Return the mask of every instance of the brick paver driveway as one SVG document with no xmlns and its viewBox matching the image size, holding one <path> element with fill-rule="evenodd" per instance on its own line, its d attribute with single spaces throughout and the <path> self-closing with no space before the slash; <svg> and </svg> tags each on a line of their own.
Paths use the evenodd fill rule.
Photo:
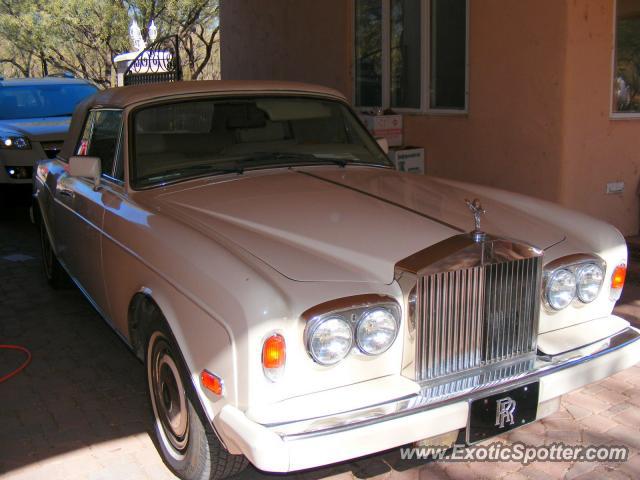
<svg viewBox="0 0 640 480">
<path fill-rule="evenodd" d="M 27 222 L 25 209 L 15 209 L 0 219 L 0 343 L 16 343 L 28 347 L 33 352 L 33 362 L 23 373 L 0 385 L 0 477 L 4 480 L 30 479 L 63 480 L 86 479 L 157 479 L 172 478 L 162 463 L 151 441 L 149 411 L 146 401 L 143 368 L 114 333 L 102 321 L 76 289 L 54 292 L 49 289 L 40 273 L 38 244 L 35 229 Z M 640 478 L 640 367 L 636 366 L 611 378 L 567 396 L 561 411 L 542 422 L 521 428 L 500 440 L 520 441 L 533 445 L 563 441 L 572 444 L 625 445 L 631 448 L 631 459 L 624 464 L 572 463 L 536 463 L 526 466 L 515 463 L 434 463 L 409 465 L 398 461 L 398 452 L 285 478 L 319 479 L 326 477 L 349 479 L 354 475 L 394 479 L 461 478 L 578 478 Z M 632 319 L 640 314 L 640 287 L 629 284 L 620 312 Z M 0 351 L 0 376 L 20 363 L 20 353 Z M 282 477 L 263 475 L 251 469 L 237 477 L 245 479 Z M 390 471 L 389 464 L 404 471 Z"/>
</svg>

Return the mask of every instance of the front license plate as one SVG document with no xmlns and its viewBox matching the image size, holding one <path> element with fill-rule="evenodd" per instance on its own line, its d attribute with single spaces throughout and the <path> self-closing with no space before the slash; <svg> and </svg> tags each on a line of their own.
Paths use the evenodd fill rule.
<svg viewBox="0 0 640 480">
<path fill-rule="evenodd" d="M 539 383 L 535 382 L 497 394 L 471 401 L 470 406 L 470 416 L 467 431 L 467 443 L 472 444 L 500 434 L 534 421 L 537 414 Z"/>
</svg>

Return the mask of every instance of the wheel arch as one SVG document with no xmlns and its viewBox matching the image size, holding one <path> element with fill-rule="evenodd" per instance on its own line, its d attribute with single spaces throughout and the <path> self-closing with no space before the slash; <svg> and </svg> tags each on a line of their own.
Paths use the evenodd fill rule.
<svg viewBox="0 0 640 480">
<path fill-rule="evenodd" d="M 155 322 L 164 322 L 179 352 L 192 386 L 210 421 L 224 404 L 230 402 L 235 404 L 237 397 L 235 372 L 237 368 L 235 359 L 236 353 L 230 334 L 224 326 L 207 312 L 203 311 L 186 297 L 171 295 L 159 288 L 142 287 L 131 296 L 128 307 L 126 328 L 133 353 L 144 362 L 147 341 Z M 224 398 L 216 398 L 200 386 L 199 373 L 202 369 L 207 369 L 222 375 L 228 387 Z M 195 325 L 204 321 L 211 322 L 206 325 L 207 330 L 215 328 L 219 335 L 212 335 L 218 343 L 217 350 L 213 342 L 203 345 L 197 339 L 203 335 L 194 334 Z M 226 367 L 216 365 L 222 357 L 229 357 Z M 226 355 L 213 355 L 222 348 L 227 348 Z M 178 311 L 183 322 L 178 321 Z M 189 323 L 184 326 L 184 320 Z"/>
<path fill-rule="evenodd" d="M 150 335 L 153 324 L 157 322 L 164 322 L 172 341 L 177 347 L 177 353 L 186 371 L 184 372 L 188 377 L 188 381 L 197 400 L 195 407 L 207 419 L 220 443 L 227 449 L 226 443 L 217 430 L 213 422 L 214 414 L 205 402 L 202 394 L 202 390 L 196 382 L 191 372 L 191 367 L 185 357 L 183 347 L 176 335 L 171 320 L 171 316 L 167 316 L 161 305 L 162 301 L 158 302 L 151 289 L 144 287 L 133 295 L 129 303 L 128 314 L 128 329 L 129 339 L 133 352 L 141 361 L 146 362 L 145 356 L 148 337 Z"/>
</svg>

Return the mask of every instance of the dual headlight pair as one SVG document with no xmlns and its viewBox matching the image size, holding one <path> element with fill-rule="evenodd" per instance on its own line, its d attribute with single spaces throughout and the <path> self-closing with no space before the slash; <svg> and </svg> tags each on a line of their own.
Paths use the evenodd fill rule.
<svg viewBox="0 0 640 480">
<path fill-rule="evenodd" d="M 379 355 L 385 352 L 390 348 L 397 336 L 400 323 L 400 310 L 397 304 L 393 303 L 356 308 L 330 313 L 312 318 L 307 325 L 305 332 L 305 340 L 308 351 L 313 360 L 322 365 L 334 365 L 342 360 L 353 351 L 369 356 Z"/>
<path fill-rule="evenodd" d="M 31 145 L 29 141 L 26 137 L 16 136 L 8 136 L 0 135 L 0 148 L 5 149 L 12 149 L 23 150 L 30 149 Z"/>
<path fill-rule="evenodd" d="M 544 292 L 546 303 L 554 310 L 562 310 L 571 304 L 576 298 L 583 304 L 591 303 L 596 299 L 603 285 L 605 276 L 605 265 L 603 261 L 592 259 L 586 259 L 572 264 L 563 265 L 549 271 L 545 275 L 545 288 Z"/>
</svg>

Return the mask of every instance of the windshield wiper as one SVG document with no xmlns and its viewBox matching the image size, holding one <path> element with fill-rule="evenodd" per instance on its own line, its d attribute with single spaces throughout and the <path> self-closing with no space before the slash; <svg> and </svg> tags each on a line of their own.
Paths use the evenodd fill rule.
<svg viewBox="0 0 640 480">
<path fill-rule="evenodd" d="M 346 160 L 334 157 L 318 157 L 312 154 L 289 152 L 256 152 L 251 154 L 235 158 L 233 157 L 226 158 L 227 161 L 234 161 L 244 166 L 263 161 L 270 161 L 281 162 L 287 166 L 299 166 L 321 164 L 333 164 L 345 167 L 350 162 Z M 296 160 L 296 162 L 287 162 L 287 160 Z M 272 166 L 270 163 L 263 166 Z"/>
<path fill-rule="evenodd" d="M 139 178 L 138 181 L 143 181 L 150 182 L 172 178 L 180 177 L 191 174 L 205 173 L 220 174 L 230 174 L 235 173 L 239 175 L 244 174 L 244 168 L 240 167 L 220 168 L 210 164 L 198 164 L 196 165 L 187 166 L 174 169 L 168 170 L 159 174 L 149 175 Z"/>
</svg>

